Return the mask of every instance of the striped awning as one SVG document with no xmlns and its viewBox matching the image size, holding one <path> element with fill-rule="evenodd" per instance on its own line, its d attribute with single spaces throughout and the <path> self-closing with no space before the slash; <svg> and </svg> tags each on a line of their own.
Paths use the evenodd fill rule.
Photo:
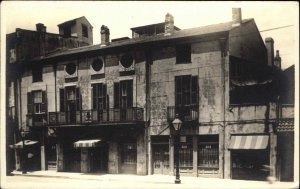
<svg viewBox="0 0 300 189">
<path fill-rule="evenodd" d="M 101 141 L 101 139 L 96 139 L 92 140 L 80 140 L 74 143 L 74 147 L 77 148 L 90 148 L 99 146 L 99 145 Z"/>
<path fill-rule="evenodd" d="M 228 149 L 234 150 L 235 149 L 239 150 L 252 149 L 266 149 L 268 145 L 268 142 L 269 136 L 265 135 L 241 135 L 237 136 L 233 135 L 235 136 L 231 136 L 230 144 Z"/>
<path fill-rule="evenodd" d="M 23 147 L 23 142 L 21 141 L 13 145 L 10 145 L 10 148 L 17 149 L 22 149 Z M 26 146 L 28 146 L 33 145 L 38 143 L 38 141 L 24 140 L 25 147 Z"/>
</svg>

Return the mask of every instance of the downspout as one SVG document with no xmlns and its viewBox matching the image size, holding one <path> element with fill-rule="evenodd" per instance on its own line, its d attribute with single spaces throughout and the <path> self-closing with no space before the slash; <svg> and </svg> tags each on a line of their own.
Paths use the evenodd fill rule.
<svg viewBox="0 0 300 189">
<path fill-rule="evenodd" d="M 226 73 L 225 75 L 226 70 L 225 66 L 226 60 L 225 62 L 226 52 L 226 40 L 225 38 L 221 38 L 219 42 L 220 42 L 221 50 L 221 59 L 222 77 L 222 83 L 223 93 L 222 97 L 223 105 L 223 125 L 220 127 L 222 127 L 223 141 L 223 146 L 222 153 L 223 151 L 222 158 L 222 174 L 223 180 L 225 177 L 225 142 L 226 132 L 225 134 L 226 122 L 226 89 L 225 84 L 226 86 L 225 78 L 226 80 Z"/>
</svg>

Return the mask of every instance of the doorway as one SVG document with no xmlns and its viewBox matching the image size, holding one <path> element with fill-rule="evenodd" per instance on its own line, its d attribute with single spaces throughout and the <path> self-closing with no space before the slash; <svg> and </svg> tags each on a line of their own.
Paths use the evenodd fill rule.
<svg viewBox="0 0 300 189">
<path fill-rule="evenodd" d="M 90 164 L 91 170 L 91 172 L 94 172 L 107 173 L 108 165 L 108 147 L 106 146 L 102 146 L 104 147 L 96 148 L 91 148 L 90 150 L 90 154 L 91 162 L 90 160 L 91 166 Z"/>
<path fill-rule="evenodd" d="M 153 168 L 154 174 L 169 174 L 170 169 L 169 168 L 169 148 L 168 144 L 154 144 L 152 145 L 153 155 Z"/>
</svg>

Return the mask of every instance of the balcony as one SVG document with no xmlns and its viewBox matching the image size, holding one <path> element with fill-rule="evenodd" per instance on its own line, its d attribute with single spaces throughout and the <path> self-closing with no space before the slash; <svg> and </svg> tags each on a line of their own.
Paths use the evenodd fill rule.
<svg viewBox="0 0 300 189">
<path fill-rule="evenodd" d="M 133 108 L 122 109 L 118 109 L 96 110 L 84 110 L 69 112 L 48 112 L 48 120 L 45 115 L 45 121 L 36 123 L 36 119 L 32 119 L 36 116 L 34 115 L 27 115 L 27 124 L 30 126 L 51 126 L 68 125 L 72 125 L 105 124 L 111 124 L 116 123 L 120 124 L 125 123 L 135 123 L 145 121 L 143 116 L 144 112 L 143 108 L 131 107 Z"/>
<path fill-rule="evenodd" d="M 199 105 L 191 105 L 189 106 L 183 106 L 179 107 L 175 106 L 169 106 L 167 109 L 167 118 L 169 122 L 171 122 L 175 119 L 175 115 L 178 114 L 180 120 L 184 122 L 197 122 L 199 118 Z"/>
</svg>

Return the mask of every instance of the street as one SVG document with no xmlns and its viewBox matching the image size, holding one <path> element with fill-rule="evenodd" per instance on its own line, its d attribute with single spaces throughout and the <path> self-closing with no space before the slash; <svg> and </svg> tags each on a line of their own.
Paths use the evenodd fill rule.
<svg viewBox="0 0 300 189">
<path fill-rule="evenodd" d="M 6 189 L 52 189 L 56 188 L 85 189 L 99 189 L 106 188 L 104 189 L 125 188 L 132 188 L 130 189 L 139 188 L 164 188 L 168 189 L 185 188 L 189 189 L 196 188 L 238 188 L 236 189 L 245 188 L 275 188 L 281 189 L 288 188 L 297 188 L 295 184 L 287 182 L 277 182 L 273 184 L 270 184 L 266 182 L 256 181 L 235 180 L 225 179 L 204 178 L 194 177 L 181 177 L 181 184 L 174 184 L 174 177 L 168 176 L 155 175 L 147 176 L 140 176 L 124 175 L 118 176 L 114 175 L 112 176 L 108 175 L 107 178 L 105 175 L 98 178 L 93 177 L 83 177 L 82 179 L 78 178 L 70 178 L 58 177 L 60 178 L 50 177 L 22 176 L 17 175 L 19 176 L 10 176 L 6 177 L 6 182 L 2 183 L 1 188 Z"/>
</svg>

